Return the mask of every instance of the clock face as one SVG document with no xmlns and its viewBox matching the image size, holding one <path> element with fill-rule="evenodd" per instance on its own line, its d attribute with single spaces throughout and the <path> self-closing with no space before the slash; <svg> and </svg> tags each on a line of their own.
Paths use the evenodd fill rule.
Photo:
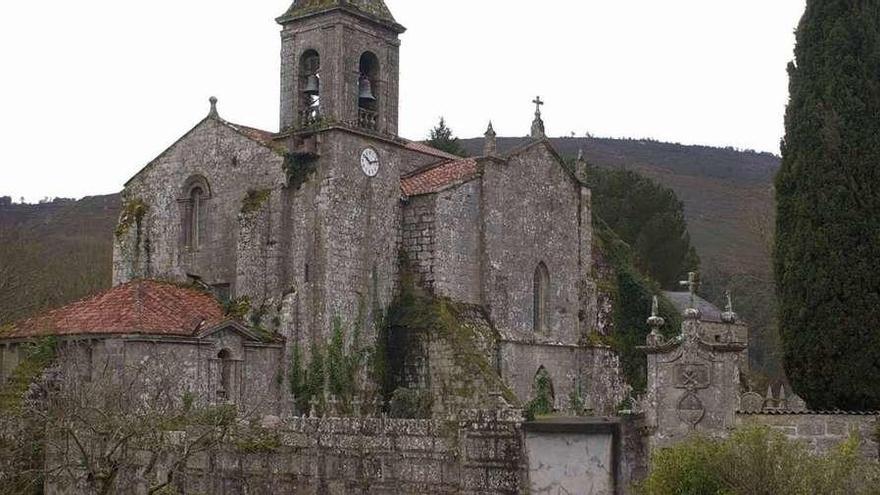
<svg viewBox="0 0 880 495">
<path fill-rule="evenodd" d="M 362 151 L 360 161 L 363 172 L 369 177 L 374 177 L 378 174 L 380 163 L 378 154 L 373 148 L 367 148 Z"/>
</svg>

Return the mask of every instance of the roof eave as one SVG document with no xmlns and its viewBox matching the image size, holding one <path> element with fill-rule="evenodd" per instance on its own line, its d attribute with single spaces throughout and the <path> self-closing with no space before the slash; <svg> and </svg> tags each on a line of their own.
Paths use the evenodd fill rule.
<svg viewBox="0 0 880 495">
<path fill-rule="evenodd" d="M 322 14 L 336 10 L 340 10 L 373 23 L 387 28 L 398 34 L 403 34 L 407 29 L 393 19 L 386 19 L 372 15 L 357 9 L 342 5 L 335 5 L 321 8 L 306 12 L 300 12 L 298 13 L 290 11 L 275 19 L 278 24 L 283 26 L 294 21 L 311 18 L 316 16 Z"/>
</svg>

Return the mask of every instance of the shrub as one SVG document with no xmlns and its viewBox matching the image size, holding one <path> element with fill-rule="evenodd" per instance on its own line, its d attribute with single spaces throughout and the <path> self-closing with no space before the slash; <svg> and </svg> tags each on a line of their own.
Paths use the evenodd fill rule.
<svg viewBox="0 0 880 495">
<path fill-rule="evenodd" d="M 829 454 L 822 456 L 810 454 L 802 443 L 787 440 L 784 435 L 764 426 L 735 431 L 728 439 L 718 440 L 697 436 L 671 448 L 659 450 L 653 458 L 651 475 L 637 488 L 642 495 L 700 494 L 749 495 L 837 495 L 880 494 L 880 465 L 860 457 L 858 453 L 859 440 L 854 437 Z"/>
<path fill-rule="evenodd" d="M 402 387 L 395 390 L 389 405 L 389 414 L 392 418 L 409 419 L 430 419 L 432 414 L 433 401 L 429 390 L 404 388 Z"/>
</svg>

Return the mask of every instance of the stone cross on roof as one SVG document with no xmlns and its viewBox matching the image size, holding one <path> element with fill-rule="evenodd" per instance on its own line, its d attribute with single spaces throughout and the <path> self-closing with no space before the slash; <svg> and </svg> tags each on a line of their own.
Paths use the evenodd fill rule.
<svg viewBox="0 0 880 495">
<path fill-rule="evenodd" d="M 532 124 L 531 133 L 531 137 L 535 139 L 542 139 L 546 137 L 544 123 L 541 116 L 541 106 L 545 104 L 541 99 L 539 95 L 531 102 L 536 105 L 535 118 Z"/>
<path fill-rule="evenodd" d="M 680 284 L 683 287 L 688 287 L 690 294 L 690 308 L 696 308 L 696 293 L 699 287 L 699 277 L 697 272 L 689 272 L 687 281 L 681 281 Z"/>
</svg>

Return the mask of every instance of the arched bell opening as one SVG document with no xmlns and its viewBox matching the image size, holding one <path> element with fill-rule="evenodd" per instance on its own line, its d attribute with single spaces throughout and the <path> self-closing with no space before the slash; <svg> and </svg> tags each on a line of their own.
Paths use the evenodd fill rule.
<svg viewBox="0 0 880 495">
<path fill-rule="evenodd" d="M 300 59 L 299 69 L 300 89 L 300 125 L 304 127 L 316 123 L 320 117 L 321 87 L 321 77 L 320 72 L 321 66 L 320 57 L 317 51 L 311 49 L 304 52 Z"/>
<path fill-rule="evenodd" d="M 358 93 L 358 123 L 360 127 L 372 130 L 378 130 L 379 110 L 380 69 L 378 56 L 371 52 L 366 52 L 361 55 L 359 66 Z"/>
</svg>

